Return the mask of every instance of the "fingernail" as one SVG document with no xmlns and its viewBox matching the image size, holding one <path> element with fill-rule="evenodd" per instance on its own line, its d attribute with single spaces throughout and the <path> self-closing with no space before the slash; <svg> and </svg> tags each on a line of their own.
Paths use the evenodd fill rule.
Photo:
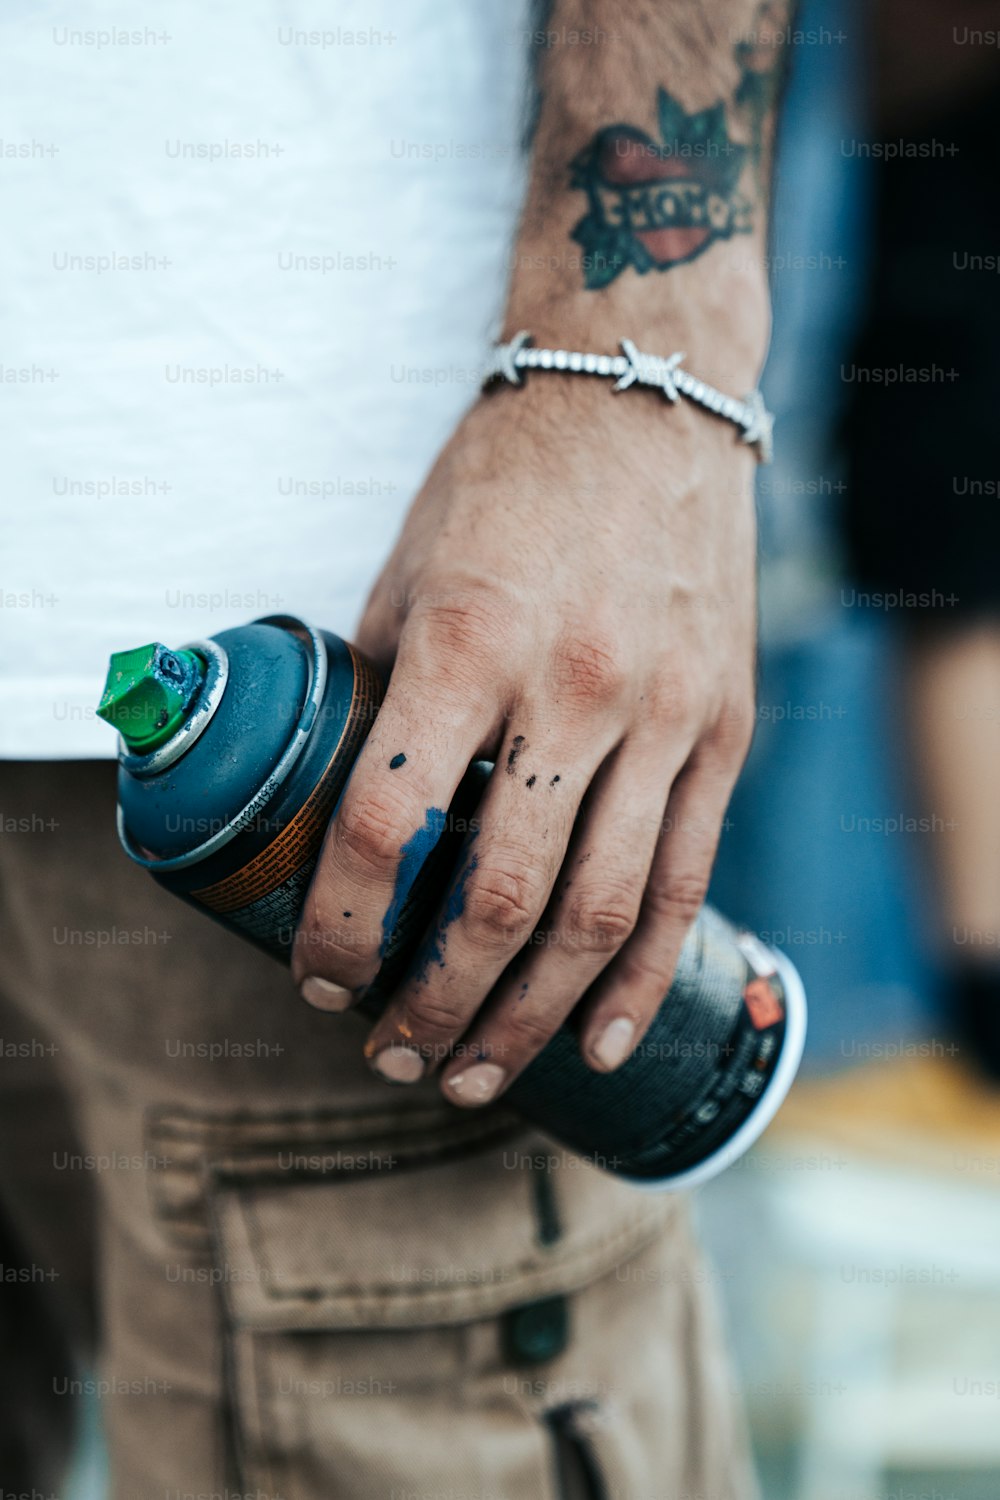
<svg viewBox="0 0 1000 1500">
<path fill-rule="evenodd" d="M 505 1069 L 496 1063 L 484 1062 L 475 1064 L 445 1081 L 444 1087 L 462 1104 L 479 1106 L 487 1103 L 493 1099 L 499 1090 L 505 1078 Z"/>
<path fill-rule="evenodd" d="M 300 994 L 306 1002 L 318 1009 L 331 1012 L 341 1012 L 347 1010 L 352 1005 L 354 998 L 352 991 L 318 976 L 307 976 L 300 987 Z"/>
<path fill-rule="evenodd" d="M 394 1043 L 374 1057 L 373 1066 L 387 1081 L 403 1084 L 416 1082 L 424 1073 L 424 1060 L 415 1049 Z"/>
<path fill-rule="evenodd" d="M 593 1057 L 604 1069 L 613 1070 L 623 1063 L 633 1050 L 636 1027 L 634 1022 L 627 1017 L 618 1017 L 609 1023 L 591 1049 Z"/>
</svg>

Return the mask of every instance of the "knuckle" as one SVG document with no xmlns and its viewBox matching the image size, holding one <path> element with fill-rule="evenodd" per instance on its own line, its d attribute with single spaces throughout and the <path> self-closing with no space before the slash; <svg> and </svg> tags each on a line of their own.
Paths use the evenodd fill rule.
<svg viewBox="0 0 1000 1500">
<path fill-rule="evenodd" d="M 427 1042 L 452 1037 L 464 1029 L 468 1019 L 460 1005 L 445 994 L 428 990 L 411 999 L 406 1006 L 408 1029 Z"/>
<path fill-rule="evenodd" d="M 609 634 L 573 634 L 564 638 L 557 651 L 555 666 L 556 685 L 559 695 L 565 695 L 584 707 L 605 707 L 621 700 L 626 687 L 628 675 L 623 653 Z"/>
<path fill-rule="evenodd" d="M 612 953 L 618 950 L 634 932 L 638 920 L 639 902 L 622 893 L 606 890 L 580 891 L 568 909 L 566 924 L 567 941 L 573 948 L 594 954 Z"/>
<path fill-rule="evenodd" d="M 374 940 L 366 942 L 363 925 L 357 923 L 343 924 L 325 902 L 312 895 L 308 900 L 295 937 L 294 964 L 297 979 L 316 973 L 325 975 L 339 982 L 357 983 L 365 973 L 375 946 Z"/>
<path fill-rule="evenodd" d="M 411 616 L 402 637 L 396 671 L 405 665 L 415 682 L 437 709 L 448 708 L 460 719 L 477 718 L 492 709 L 499 686 L 508 679 L 511 661 L 518 659 L 519 615 L 501 590 L 478 585 L 432 589 Z"/>
<path fill-rule="evenodd" d="M 511 635 L 509 606 L 488 590 L 454 587 L 444 587 L 429 593 L 413 620 L 424 649 L 433 658 L 442 660 L 446 666 L 457 659 L 470 658 L 481 664 L 495 663 L 498 668 L 506 656 Z"/>
<path fill-rule="evenodd" d="M 523 871 L 495 867 L 483 871 L 466 892 L 464 913 L 474 940 L 490 947 L 521 948 L 533 931 L 537 912 L 535 882 Z"/>
<path fill-rule="evenodd" d="M 741 763 L 749 750 L 755 727 L 756 713 L 753 695 L 732 695 L 726 700 L 719 716 L 708 736 L 708 741 L 719 755 L 727 762 Z"/>
<path fill-rule="evenodd" d="M 400 806 L 386 797 L 362 792 L 345 800 L 339 816 L 338 844 L 372 873 L 384 877 L 392 875 L 399 861 L 402 846 L 408 835 L 404 812 Z"/>
<path fill-rule="evenodd" d="M 537 1053 L 550 1041 L 557 1028 L 556 1023 L 539 1014 L 519 1010 L 511 1013 L 505 1024 L 504 1038 L 496 1047 L 496 1051 L 521 1057 Z"/>
<path fill-rule="evenodd" d="M 708 872 L 684 871 L 671 875 L 662 887 L 656 891 L 654 899 L 659 914 L 686 925 L 694 920 L 705 901 L 708 887 Z"/>
<path fill-rule="evenodd" d="M 629 950 L 628 957 L 621 960 L 620 982 L 624 991 L 634 997 L 639 1012 L 649 1020 L 658 1008 L 663 998 L 668 992 L 676 968 L 677 950 L 673 948 L 669 951 L 650 951 L 648 947 L 634 953 Z"/>
</svg>

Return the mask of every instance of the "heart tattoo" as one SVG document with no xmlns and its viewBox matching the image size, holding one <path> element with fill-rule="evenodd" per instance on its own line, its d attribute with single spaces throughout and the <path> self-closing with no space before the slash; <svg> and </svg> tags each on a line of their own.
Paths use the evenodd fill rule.
<svg viewBox="0 0 1000 1500">
<path fill-rule="evenodd" d="M 606 286 L 630 265 L 639 273 L 666 269 L 696 258 L 716 240 L 752 230 L 752 203 L 736 189 L 751 149 L 729 139 L 723 102 L 689 115 L 662 87 L 658 93 L 659 143 L 638 128 L 619 123 L 602 129 L 571 164 L 571 186 L 587 193 L 589 208 L 571 234 L 584 250 L 584 282 L 589 290 Z"/>
</svg>

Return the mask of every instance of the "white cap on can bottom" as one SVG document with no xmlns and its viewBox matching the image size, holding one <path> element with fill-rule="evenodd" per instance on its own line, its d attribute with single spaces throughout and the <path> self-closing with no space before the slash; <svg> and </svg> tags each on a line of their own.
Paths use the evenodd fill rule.
<svg viewBox="0 0 1000 1500">
<path fill-rule="evenodd" d="M 804 987 L 795 966 L 785 954 L 776 949 L 766 948 L 766 952 L 773 961 L 771 972 L 776 972 L 781 981 L 786 1007 L 785 1033 L 779 1058 L 768 1082 L 751 1112 L 736 1131 L 716 1152 L 689 1169 L 661 1178 L 635 1178 L 622 1175 L 622 1179 L 647 1192 L 680 1192 L 696 1187 L 720 1174 L 750 1149 L 773 1119 L 788 1093 L 801 1062 L 807 1029 L 807 1009 Z"/>
</svg>

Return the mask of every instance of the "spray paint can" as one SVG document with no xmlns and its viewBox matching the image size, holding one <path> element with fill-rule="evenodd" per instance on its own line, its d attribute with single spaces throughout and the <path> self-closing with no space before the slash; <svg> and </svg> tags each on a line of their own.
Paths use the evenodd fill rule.
<svg viewBox="0 0 1000 1500">
<path fill-rule="evenodd" d="M 290 616 L 270 616 L 176 650 L 155 644 L 114 655 L 98 714 L 120 730 L 118 832 L 127 855 L 170 891 L 287 963 L 294 933 L 330 818 L 381 702 L 383 685 L 375 668 L 349 643 Z M 596 1074 L 582 1060 L 571 1020 L 508 1089 L 503 1102 L 595 1164 L 651 1188 L 684 1189 L 717 1174 L 751 1146 L 779 1107 L 797 1071 L 806 1032 L 802 984 L 790 960 L 705 906 L 686 937 L 672 986 L 641 1044 L 614 1074 Z M 455 868 L 491 768 L 481 762 L 471 765 L 405 903 L 361 1008 L 376 1015 L 402 977 Z"/>
</svg>

